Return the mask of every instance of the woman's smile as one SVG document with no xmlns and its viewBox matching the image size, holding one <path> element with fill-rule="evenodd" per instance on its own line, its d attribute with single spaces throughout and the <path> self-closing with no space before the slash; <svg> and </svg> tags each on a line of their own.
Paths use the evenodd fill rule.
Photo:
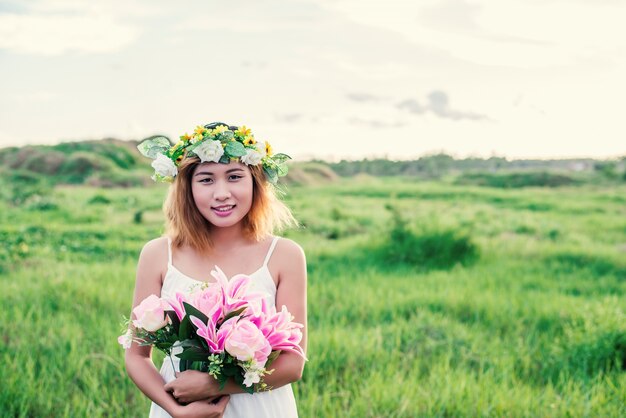
<svg viewBox="0 0 626 418">
<path fill-rule="evenodd" d="M 211 208 L 216 215 L 221 217 L 225 217 L 230 215 L 233 211 L 236 205 L 221 205 L 223 206 L 213 207 Z"/>
</svg>

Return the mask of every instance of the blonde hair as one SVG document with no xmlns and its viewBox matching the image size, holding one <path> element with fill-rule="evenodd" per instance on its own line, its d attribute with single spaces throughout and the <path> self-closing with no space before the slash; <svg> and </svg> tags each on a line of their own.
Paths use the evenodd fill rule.
<svg viewBox="0 0 626 418">
<path fill-rule="evenodd" d="M 168 195 L 163 207 L 166 218 L 166 233 L 172 240 L 173 245 L 178 248 L 187 244 L 199 252 L 212 251 L 214 244 L 211 235 L 213 225 L 205 219 L 197 208 L 192 194 L 191 179 L 196 168 L 200 163 L 200 159 L 196 156 L 182 161 L 178 168 L 178 173 L 170 187 Z M 249 166 L 253 182 L 253 191 L 252 204 L 250 210 L 242 220 L 244 237 L 252 240 L 258 241 L 271 234 L 299 224 L 287 206 L 277 198 L 275 186 L 267 181 L 261 165 Z"/>
</svg>

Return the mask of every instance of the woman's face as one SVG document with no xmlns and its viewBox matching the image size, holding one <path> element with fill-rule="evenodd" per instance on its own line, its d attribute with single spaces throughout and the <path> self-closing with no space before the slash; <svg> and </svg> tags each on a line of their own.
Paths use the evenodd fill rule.
<svg viewBox="0 0 626 418">
<path fill-rule="evenodd" d="M 212 224 L 218 227 L 227 227 L 235 225 L 243 219 L 251 208 L 253 195 L 253 181 L 251 171 L 246 165 L 239 162 L 232 162 L 228 164 L 216 163 L 203 163 L 198 165 L 193 172 L 191 180 L 193 197 L 196 205 L 201 214 Z"/>
</svg>

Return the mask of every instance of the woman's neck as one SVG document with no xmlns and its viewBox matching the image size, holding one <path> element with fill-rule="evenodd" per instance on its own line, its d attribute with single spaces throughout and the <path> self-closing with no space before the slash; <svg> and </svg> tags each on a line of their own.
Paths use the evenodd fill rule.
<svg viewBox="0 0 626 418">
<path fill-rule="evenodd" d="M 232 249 L 240 247 L 248 242 L 243 233 L 243 230 L 240 223 L 231 227 L 223 228 L 219 228 L 217 227 L 212 229 L 211 234 L 216 252 L 231 251 Z"/>
</svg>

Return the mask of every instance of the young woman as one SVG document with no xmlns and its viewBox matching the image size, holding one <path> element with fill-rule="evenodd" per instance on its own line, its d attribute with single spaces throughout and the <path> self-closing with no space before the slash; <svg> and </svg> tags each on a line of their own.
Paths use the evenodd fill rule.
<svg viewBox="0 0 626 418">
<path fill-rule="evenodd" d="M 250 291 L 267 293 L 266 300 L 280 309 L 284 304 L 296 321 L 304 325 L 301 346 L 306 353 L 306 260 L 302 248 L 294 241 L 272 235 L 276 231 L 296 223 L 289 209 L 276 198 L 274 184 L 279 176 L 286 174 L 285 160 L 290 158 L 283 154 L 273 154 L 269 143 L 258 142 L 246 126 L 239 128 L 218 122 L 196 128 L 194 135 L 185 135 L 172 147 L 163 137 L 150 139 L 139 146 L 143 154 L 154 158 L 155 178 L 172 182 L 164 208 L 167 221 L 166 236 L 149 241 L 141 251 L 137 268 L 133 308 L 149 295 L 173 298 L 176 292 L 187 292 L 200 283 L 213 281 L 209 272 L 217 266 L 229 277 L 242 273 L 252 277 Z M 265 376 L 264 381 L 272 390 L 246 394 L 232 381 L 221 390 L 216 380 L 207 373 L 191 370 L 178 372 L 179 359 L 173 354 L 173 365 L 167 358 L 158 372 L 151 360 L 151 348 L 134 343 L 126 352 L 125 362 L 128 374 L 142 392 L 152 400 L 150 417 L 266 417 L 298 417 L 291 384 L 302 377 L 304 359 L 294 353 L 282 352 L 272 364 L 273 373 Z"/>
</svg>

